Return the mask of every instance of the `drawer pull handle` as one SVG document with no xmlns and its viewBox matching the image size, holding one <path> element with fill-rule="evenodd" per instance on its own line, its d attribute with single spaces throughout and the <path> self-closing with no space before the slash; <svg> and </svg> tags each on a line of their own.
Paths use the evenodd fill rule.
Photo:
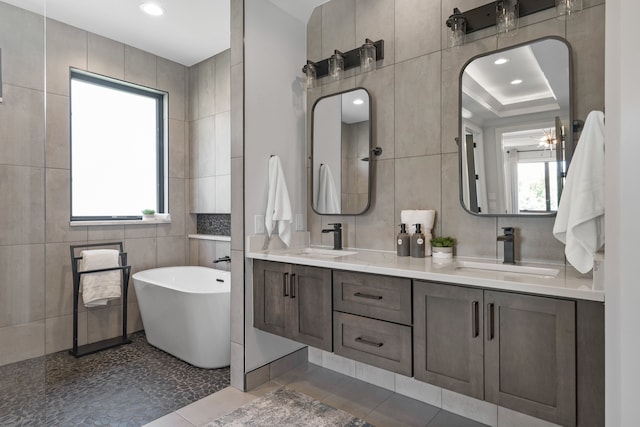
<svg viewBox="0 0 640 427">
<path fill-rule="evenodd" d="M 362 338 L 363 337 L 358 337 L 354 339 L 356 342 L 371 346 L 375 347 L 379 347 L 378 348 L 383 346 L 383 343 L 370 341 Z"/>
<path fill-rule="evenodd" d="M 357 297 L 375 300 L 379 300 L 383 299 L 383 297 L 378 295 L 365 294 L 358 292 L 357 292 L 353 294 L 355 295 L 353 296 Z"/>
</svg>

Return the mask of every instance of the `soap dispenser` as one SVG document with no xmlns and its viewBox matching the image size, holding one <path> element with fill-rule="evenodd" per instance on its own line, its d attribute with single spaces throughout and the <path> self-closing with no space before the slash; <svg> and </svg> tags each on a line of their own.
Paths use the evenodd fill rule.
<svg viewBox="0 0 640 427">
<path fill-rule="evenodd" d="M 415 224 L 415 233 L 411 237 L 411 257 L 421 258 L 425 257 L 425 237 L 421 230 L 421 224 L 417 223 L 419 224 Z"/>
<path fill-rule="evenodd" d="M 400 224 L 401 229 L 399 234 L 397 236 L 397 256 L 410 256 L 410 247 L 411 243 L 409 234 L 406 231 L 406 224 Z"/>
</svg>

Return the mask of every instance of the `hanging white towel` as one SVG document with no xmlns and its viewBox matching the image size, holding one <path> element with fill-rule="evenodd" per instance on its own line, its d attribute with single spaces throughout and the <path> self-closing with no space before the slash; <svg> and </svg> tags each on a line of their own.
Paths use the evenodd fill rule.
<svg viewBox="0 0 640 427">
<path fill-rule="evenodd" d="M 121 270 L 114 270 L 102 272 L 82 274 L 81 279 L 80 291 L 82 292 L 84 305 L 88 307 L 103 306 L 107 304 L 108 300 L 121 297 Z M 110 249 L 99 249 L 95 250 L 87 250 L 81 252 L 82 259 L 79 270 L 83 271 L 103 269 L 119 266 L 119 251 Z"/>
<path fill-rule="evenodd" d="M 340 214 L 340 202 L 331 170 L 327 164 L 321 164 L 319 169 L 318 190 L 318 194 L 316 204 L 316 210 L 321 213 L 326 214 Z"/>
<path fill-rule="evenodd" d="M 594 254 L 605 244 L 604 215 L 605 211 L 604 174 L 604 154 L 605 150 L 604 131 L 604 114 L 599 111 L 592 111 L 587 118 L 567 174 L 566 182 L 559 205 L 553 230 L 553 234 L 557 239 L 566 244 L 565 253 L 568 261 L 581 273 L 586 273 L 593 268 Z"/>
<path fill-rule="evenodd" d="M 278 156 L 273 156 L 269 159 L 268 176 L 268 191 L 267 206 L 265 214 L 265 224 L 267 233 L 270 238 L 275 229 L 277 223 L 278 234 L 283 243 L 288 247 L 291 240 L 291 224 L 293 219 L 291 206 L 287 188 L 280 160 Z"/>
<path fill-rule="evenodd" d="M 407 229 L 410 234 L 415 233 L 415 224 L 421 224 L 421 232 L 424 234 L 430 234 L 435 220 L 435 210 L 401 210 L 401 222 L 408 225 Z"/>
</svg>

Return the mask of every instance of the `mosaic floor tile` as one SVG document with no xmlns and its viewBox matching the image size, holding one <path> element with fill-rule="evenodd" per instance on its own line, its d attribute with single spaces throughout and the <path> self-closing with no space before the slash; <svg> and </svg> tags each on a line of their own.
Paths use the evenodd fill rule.
<svg viewBox="0 0 640 427">
<path fill-rule="evenodd" d="M 228 386 L 230 382 L 229 368 L 213 369 L 203 369 L 192 366 L 148 344 L 142 331 L 131 336 L 133 343 L 76 359 L 65 351 L 0 367 L 0 426 L 140 426 L 211 394 Z"/>
</svg>

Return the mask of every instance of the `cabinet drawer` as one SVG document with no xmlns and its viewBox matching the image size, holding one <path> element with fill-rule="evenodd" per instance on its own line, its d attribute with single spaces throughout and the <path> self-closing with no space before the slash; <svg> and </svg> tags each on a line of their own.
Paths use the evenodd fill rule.
<svg viewBox="0 0 640 427">
<path fill-rule="evenodd" d="M 408 376 L 412 376 L 412 364 L 411 327 L 334 311 L 334 350 L 336 354 Z"/>
<path fill-rule="evenodd" d="M 342 271 L 333 271 L 333 298 L 334 310 L 355 314 L 408 325 L 412 324 L 411 280 L 377 275 Z"/>
</svg>

